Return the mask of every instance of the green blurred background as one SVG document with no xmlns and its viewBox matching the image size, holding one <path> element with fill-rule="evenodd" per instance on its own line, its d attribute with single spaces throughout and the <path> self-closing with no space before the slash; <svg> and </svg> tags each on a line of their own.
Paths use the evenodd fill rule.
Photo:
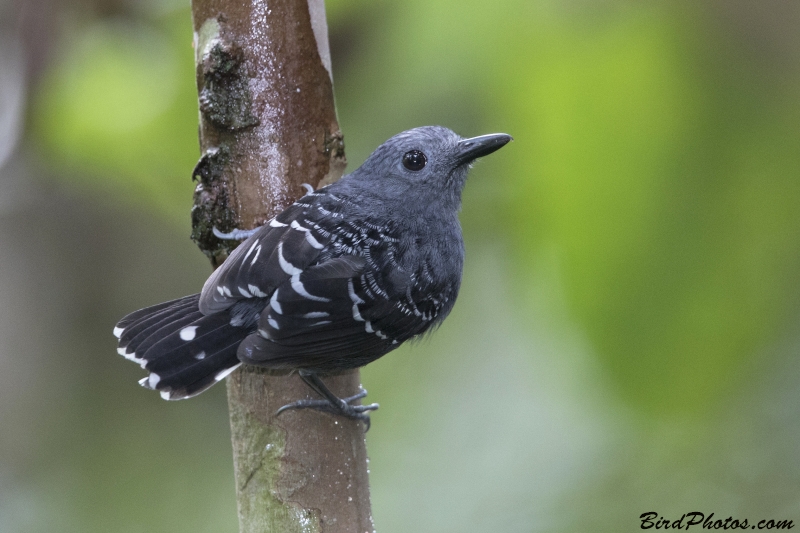
<svg viewBox="0 0 800 533">
<path fill-rule="evenodd" d="M 434 337 L 393 353 L 363 370 L 363 382 L 380 407 L 368 436 L 374 521 L 379 532 L 610 532 L 639 530 L 639 515 L 650 510 L 674 519 L 694 510 L 724 518 L 800 520 L 800 31 L 800 4 L 792 1 L 459 0 L 329 0 L 327 4 L 338 112 L 352 170 L 382 141 L 404 128 L 441 123 L 467 136 L 504 131 L 516 141 L 474 168 L 464 196 L 463 222 L 467 252 L 462 294 L 453 314 Z M 111 328 L 128 311 L 199 290 L 211 266 L 190 241 L 191 169 L 199 156 L 189 0 L 4 0 L 0 9 L 0 532 L 237 532 L 225 388 L 221 387 L 188 402 L 168 403 L 135 385 L 142 371 L 116 355 Z"/>
</svg>

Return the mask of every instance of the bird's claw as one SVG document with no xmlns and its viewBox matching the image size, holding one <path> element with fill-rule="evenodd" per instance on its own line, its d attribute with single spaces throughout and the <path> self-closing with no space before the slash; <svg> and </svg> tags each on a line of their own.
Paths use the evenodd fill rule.
<svg viewBox="0 0 800 533">
<path fill-rule="evenodd" d="M 327 399 L 309 400 L 299 400 L 283 406 L 276 412 L 276 417 L 287 410 L 300 409 L 313 409 L 319 411 L 341 416 L 351 419 L 360 420 L 365 422 L 367 432 L 370 427 L 370 419 L 368 411 L 378 410 L 379 404 L 375 403 L 364 405 L 350 405 L 351 402 L 364 398 L 367 394 L 367 390 L 361 389 L 358 393 L 352 396 L 340 399 L 338 406 Z"/>
<path fill-rule="evenodd" d="M 212 227 L 212 233 L 218 238 L 224 240 L 245 240 L 251 236 L 261 228 L 256 228 L 248 230 L 235 229 L 228 233 L 224 233 L 215 227 Z"/>
</svg>

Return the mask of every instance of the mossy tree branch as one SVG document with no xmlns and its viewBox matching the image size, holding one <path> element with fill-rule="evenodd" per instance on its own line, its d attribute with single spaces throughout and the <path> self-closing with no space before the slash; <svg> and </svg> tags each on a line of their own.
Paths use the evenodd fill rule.
<svg viewBox="0 0 800 533">
<path fill-rule="evenodd" d="M 323 0 L 193 0 L 197 81 L 200 109 L 200 140 L 202 155 L 193 175 L 196 185 L 192 238 L 217 267 L 236 244 L 218 240 L 211 231 L 214 226 L 223 231 L 260 226 L 304 193 L 303 182 L 316 187 L 341 177 L 345 164 L 343 143 L 334 108 L 331 68 Z M 276 418 L 275 413 L 280 406 L 311 395 L 298 376 L 277 376 L 256 368 L 243 366 L 227 379 L 240 528 L 241 533 L 283 532 L 372 532 L 363 424 L 311 411 L 289 411 Z M 342 397 L 356 393 L 360 382 L 357 370 L 325 379 L 331 389 Z"/>
</svg>

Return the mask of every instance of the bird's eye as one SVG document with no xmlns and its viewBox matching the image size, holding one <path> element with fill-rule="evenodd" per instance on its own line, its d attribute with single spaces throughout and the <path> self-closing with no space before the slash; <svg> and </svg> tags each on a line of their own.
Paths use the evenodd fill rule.
<svg viewBox="0 0 800 533">
<path fill-rule="evenodd" d="M 404 154 L 402 162 L 404 167 L 412 171 L 418 171 L 422 170 L 425 166 L 427 162 L 427 158 L 424 153 L 418 150 L 412 150 Z"/>
</svg>

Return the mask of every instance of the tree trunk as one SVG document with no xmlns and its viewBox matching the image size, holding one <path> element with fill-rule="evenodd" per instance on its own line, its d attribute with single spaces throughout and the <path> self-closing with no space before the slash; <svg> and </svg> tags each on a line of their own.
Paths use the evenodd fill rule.
<svg viewBox="0 0 800 533">
<path fill-rule="evenodd" d="M 223 231 L 258 227 L 304 194 L 304 182 L 316 188 L 341 177 L 345 164 L 343 143 L 334 108 L 330 58 L 323 0 L 227 0 L 193 0 L 194 41 L 200 110 L 200 139 L 202 155 L 192 176 L 198 181 L 192 215 L 192 238 L 217 267 L 237 243 L 218 240 L 211 231 L 214 226 Z M 240 532 L 372 532 L 363 423 L 308 410 L 290 411 L 274 417 L 279 406 L 311 396 L 309 388 L 295 375 L 273 375 L 258 368 L 243 366 L 227 378 Z M 332 391 L 345 397 L 356 393 L 360 384 L 358 370 L 325 379 Z"/>
</svg>

